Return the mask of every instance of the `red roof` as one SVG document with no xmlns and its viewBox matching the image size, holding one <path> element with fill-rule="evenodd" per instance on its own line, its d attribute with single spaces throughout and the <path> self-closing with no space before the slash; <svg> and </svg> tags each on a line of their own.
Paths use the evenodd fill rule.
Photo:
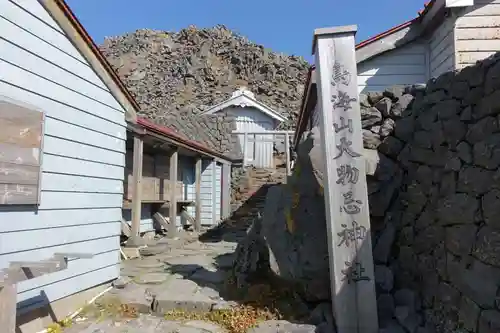
<svg viewBox="0 0 500 333">
<path fill-rule="evenodd" d="M 420 19 L 418 17 L 416 18 L 405 22 L 397 26 L 391 28 L 381 33 L 361 42 L 356 45 L 356 49 L 358 49 L 363 47 L 374 42 L 394 33 L 407 27 L 411 25 L 416 21 Z"/>
<path fill-rule="evenodd" d="M 188 146 L 202 151 L 208 154 L 214 155 L 225 158 L 222 154 L 197 141 L 191 140 L 186 137 L 185 136 L 166 126 L 156 124 L 145 118 L 141 117 L 137 117 L 137 123 L 145 128 L 157 133 L 162 134 L 170 138 L 175 140 Z"/>
<path fill-rule="evenodd" d="M 422 19 L 432 6 L 436 0 L 432 0 L 425 3 L 423 9 L 418 12 L 418 16 L 415 18 L 393 27 L 368 39 L 361 42 L 356 45 L 356 50 L 381 39 L 393 33 L 403 29 Z"/>
</svg>

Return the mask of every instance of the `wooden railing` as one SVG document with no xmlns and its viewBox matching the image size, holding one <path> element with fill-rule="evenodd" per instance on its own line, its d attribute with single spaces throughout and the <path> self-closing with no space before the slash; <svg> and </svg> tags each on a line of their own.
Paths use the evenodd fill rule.
<svg viewBox="0 0 500 333">
<path fill-rule="evenodd" d="M 290 175 L 291 171 L 292 164 L 291 157 L 291 148 L 290 150 L 291 138 L 293 137 L 294 131 L 281 131 L 276 130 L 272 131 L 234 131 L 233 134 L 243 138 L 241 143 L 243 156 L 243 166 L 247 166 L 248 162 L 247 157 L 250 143 L 254 145 L 254 154 L 255 150 L 256 144 L 261 143 L 268 143 L 272 142 L 274 147 L 274 142 L 284 141 L 284 149 L 286 161 L 286 165 L 287 175 Z"/>
<path fill-rule="evenodd" d="M 0 271 L 0 331 L 7 333 L 16 333 L 17 302 L 17 283 L 27 280 L 66 269 L 68 265 L 68 259 L 88 259 L 94 256 L 90 253 L 55 253 L 53 257 L 45 260 L 35 261 L 31 262 L 23 261 L 10 262 L 9 267 Z"/>
</svg>

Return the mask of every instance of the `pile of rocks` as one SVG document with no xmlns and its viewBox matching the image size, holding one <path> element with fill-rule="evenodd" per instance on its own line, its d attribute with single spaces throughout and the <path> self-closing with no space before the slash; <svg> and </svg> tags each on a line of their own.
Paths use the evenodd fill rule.
<svg viewBox="0 0 500 333">
<path fill-rule="evenodd" d="M 389 139 L 396 129 L 396 121 L 405 118 L 408 114 L 408 110 L 416 96 L 421 96 L 425 90 L 425 85 L 418 85 L 409 87 L 396 86 L 381 92 L 371 92 L 364 94 L 360 94 L 360 104 L 364 144 L 365 148 L 370 149 L 378 149 L 384 141 L 384 146 L 380 149 L 390 155 L 397 155 L 397 148 L 393 151 L 387 148 L 395 148 L 404 146 L 401 141 L 394 141 L 393 137 Z"/>
<path fill-rule="evenodd" d="M 251 42 L 221 25 L 206 29 L 198 29 L 192 26 L 177 32 L 173 32 L 143 29 L 120 36 L 107 38 L 101 47 L 102 51 L 141 106 L 142 114 L 156 122 L 170 126 L 192 139 L 209 144 L 213 141 L 205 139 L 207 135 L 217 136 L 220 129 L 198 115 L 208 108 L 229 98 L 234 91 L 241 86 L 245 86 L 255 94 L 258 100 L 281 113 L 288 121 L 283 124 L 283 128 L 289 128 L 294 125 L 300 108 L 302 94 L 309 65 L 303 58 L 275 53 L 264 47 Z M 199 135 L 206 131 L 205 137 Z"/>
</svg>

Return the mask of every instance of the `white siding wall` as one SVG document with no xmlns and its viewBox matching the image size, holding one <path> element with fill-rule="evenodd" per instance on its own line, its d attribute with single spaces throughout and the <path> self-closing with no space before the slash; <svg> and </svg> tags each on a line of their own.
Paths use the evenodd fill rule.
<svg viewBox="0 0 500 333">
<path fill-rule="evenodd" d="M 20 307 L 35 305 L 42 301 L 40 295 L 42 291 L 53 301 L 116 278 L 119 273 L 119 242 L 123 184 L 126 128 L 124 111 L 85 60 L 66 38 L 62 31 L 36 0 L 1 0 L 0 8 L 0 94 L 32 105 L 44 111 L 46 116 L 41 186 L 41 203 L 37 211 L 30 209 L 11 209 L 0 205 L 0 268 L 6 267 L 12 261 L 34 261 L 49 258 L 56 252 L 92 252 L 96 256 L 92 259 L 71 260 L 66 270 L 23 282 L 18 285 L 18 299 Z"/>
<path fill-rule="evenodd" d="M 222 206 L 221 208 L 222 196 L 222 164 L 220 163 L 216 163 L 215 167 L 214 180 L 214 187 L 213 187 L 215 203 L 214 208 L 214 215 L 215 223 L 219 222 L 221 218 L 221 212 Z"/>
<path fill-rule="evenodd" d="M 500 0 L 475 0 L 475 5 L 464 10 L 460 18 L 457 19 L 455 31 L 456 39 L 457 67 L 459 69 L 476 63 L 476 61 L 484 59 L 497 52 L 500 51 Z"/>
<path fill-rule="evenodd" d="M 182 163 L 183 181 L 184 185 L 183 190 L 183 198 L 186 200 L 196 202 L 196 195 L 195 172 L 195 165 L 196 161 L 192 158 L 182 158 Z M 191 206 L 186 209 L 188 213 L 193 217 L 195 217 L 195 206 Z"/>
<path fill-rule="evenodd" d="M 215 162 L 210 160 L 203 160 L 202 163 L 201 186 L 200 185 L 201 208 L 201 225 L 211 225 L 215 222 L 213 220 L 214 218 L 213 214 L 214 208 L 213 191 L 214 185 L 214 176 Z"/>
<path fill-rule="evenodd" d="M 373 58 L 358 64 L 358 86 L 359 92 L 377 91 L 381 91 L 388 87 L 396 85 L 406 85 L 420 83 L 425 83 L 427 80 L 427 44 L 422 42 L 415 41 L 399 48 L 381 54 Z"/>
<path fill-rule="evenodd" d="M 275 128 L 275 123 L 274 119 L 254 108 L 250 107 L 240 108 L 242 107 L 232 107 L 225 110 L 223 110 L 232 115 L 236 118 L 236 127 L 238 131 L 255 132 L 261 132 L 267 130 L 271 130 Z M 272 135 L 257 135 L 255 139 L 253 135 L 248 135 L 249 143 L 247 143 L 247 160 L 249 163 L 259 167 L 273 167 L 273 146 Z M 239 140 L 241 145 L 241 149 L 243 149 L 243 135 L 239 135 Z"/>
<path fill-rule="evenodd" d="M 455 36 L 454 31 L 455 17 L 450 17 L 445 19 L 443 23 L 433 32 L 429 39 L 429 66 L 430 76 L 435 78 L 446 72 L 455 70 Z"/>
</svg>

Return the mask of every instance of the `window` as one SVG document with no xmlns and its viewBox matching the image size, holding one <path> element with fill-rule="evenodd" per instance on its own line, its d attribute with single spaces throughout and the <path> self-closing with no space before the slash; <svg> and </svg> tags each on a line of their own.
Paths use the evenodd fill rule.
<svg viewBox="0 0 500 333">
<path fill-rule="evenodd" d="M 21 103 L 2 96 L 0 96 L 0 205 L 35 205 L 39 204 L 41 156 L 44 116 L 41 111 Z"/>
</svg>

